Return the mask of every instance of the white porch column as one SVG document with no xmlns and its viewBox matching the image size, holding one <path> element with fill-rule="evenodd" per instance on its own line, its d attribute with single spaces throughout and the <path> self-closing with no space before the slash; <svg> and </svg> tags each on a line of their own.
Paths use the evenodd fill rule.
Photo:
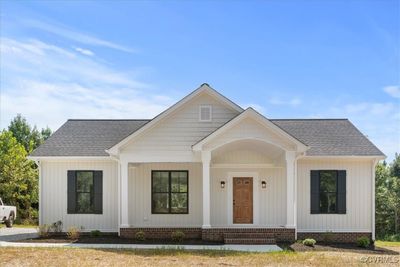
<svg viewBox="0 0 400 267">
<path fill-rule="evenodd" d="M 128 162 L 124 161 L 121 161 L 120 177 L 121 177 L 120 189 L 121 195 L 120 195 L 121 223 L 120 228 L 129 227 L 128 210 L 128 179 L 129 173 L 128 166 Z"/>
<path fill-rule="evenodd" d="M 289 228 L 296 228 L 295 219 L 295 165 L 295 151 L 286 151 L 285 157 L 286 161 L 286 165 L 287 185 L 287 216 L 286 227 Z"/>
<path fill-rule="evenodd" d="M 210 219 L 210 170 L 211 152 L 209 151 L 202 151 L 203 181 L 203 223 L 202 228 L 211 228 Z"/>
</svg>

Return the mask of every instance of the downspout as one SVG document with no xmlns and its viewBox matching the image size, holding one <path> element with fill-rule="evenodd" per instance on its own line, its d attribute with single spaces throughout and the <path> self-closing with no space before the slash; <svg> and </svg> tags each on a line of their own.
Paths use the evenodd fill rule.
<svg viewBox="0 0 400 267">
<path fill-rule="evenodd" d="M 39 203 L 38 208 L 39 218 L 39 226 L 42 225 L 43 220 L 42 215 L 42 208 L 41 208 L 43 203 L 42 198 L 42 176 L 41 163 L 38 159 L 34 160 L 35 163 L 38 167 L 38 177 L 39 179 L 38 184 L 38 188 L 39 200 L 38 198 Z"/>
<path fill-rule="evenodd" d="M 371 191 L 372 195 L 371 200 L 371 227 L 372 229 L 371 238 L 374 243 L 375 239 L 375 196 L 376 170 L 376 166 L 379 161 L 378 159 L 374 159 L 372 162 L 371 173 L 372 171 L 372 176 Z"/>
</svg>

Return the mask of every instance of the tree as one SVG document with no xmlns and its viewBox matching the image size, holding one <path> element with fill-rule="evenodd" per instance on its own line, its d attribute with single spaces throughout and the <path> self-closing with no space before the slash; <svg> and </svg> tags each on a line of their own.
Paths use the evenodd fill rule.
<svg viewBox="0 0 400 267">
<path fill-rule="evenodd" d="M 27 121 L 21 114 L 17 114 L 17 115 L 11 122 L 8 128 L 9 132 L 10 131 L 20 144 L 22 144 L 27 152 L 30 153 L 47 139 L 51 134 L 51 130 L 47 127 L 39 131 L 36 126 L 32 128 Z"/>
<path fill-rule="evenodd" d="M 379 163 L 376 168 L 376 233 L 379 238 L 383 238 L 390 235 L 400 235 L 400 178 L 399 174 L 400 164 L 400 157 L 397 153 L 395 159 L 389 166 L 385 163 Z"/>
<path fill-rule="evenodd" d="M 38 203 L 38 171 L 33 166 L 32 162 L 26 158 L 27 153 L 23 145 L 19 143 L 11 131 L 3 130 L 0 134 L 0 195 L 5 203 L 17 206 L 20 217 L 26 219 L 35 219 L 37 213 L 31 205 Z M 22 130 L 26 130 L 26 128 L 21 128 Z"/>
</svg>

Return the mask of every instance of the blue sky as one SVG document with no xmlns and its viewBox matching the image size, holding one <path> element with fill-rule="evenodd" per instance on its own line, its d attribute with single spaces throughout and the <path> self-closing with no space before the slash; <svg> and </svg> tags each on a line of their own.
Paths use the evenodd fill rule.
<svg viewBox="0 0 400 267">
<path fill-rule="evenodd" d="M 48 125 L 54 130 L 69 118 L 151 118 L 205 82 L 243 107 L 252 106 L 269 118 L 348 118 L 392 159 L 396 151 L 400 151 L 400 1 L 392 1 L 169 1 L 138 2 L 134 1 L 72 1 L 68 2 L 56 1 L 26 2 L 2 0 L 1 5 L 1 59 L 1 121 L 0 128 L 5 128 L 16 114 L 20 113 L 39 128 Z"/>
</svg>

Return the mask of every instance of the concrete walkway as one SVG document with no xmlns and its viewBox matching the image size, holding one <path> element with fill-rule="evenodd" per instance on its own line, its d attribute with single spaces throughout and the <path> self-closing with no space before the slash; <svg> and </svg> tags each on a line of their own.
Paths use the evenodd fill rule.
<svg viewBox="0 0 400 267">
<path fill-rule="evenodd" d="M 174 245 L 140 244 L 88 244 L 66 243 L 30 243 L 10 242 L 0 241 L 0 247 L 16 247 L 59 248 L 79 248 L 102 249 L 172 249 L 195 250 L 227 250 L 232 251 L 255 252 L 265 252 L 282 251 L 282 249 L 276 245 Z"/>
<path fill-rule="evenodd" d="M 38 237 L 36 228 L 4 228 L 0 228 L 0 247 L 21 247 L 54 248 L 79 248 L 102 249 L 172 249 L 195 250 L 227 250 L 234 251 L 257 252 L 265 252 L 282 251 L 282 249 L 276 245 L 174 245 L 152 244 L 90 244 L 68 243 L 34 243 L 12 242 L 15 241 L 24 240 L 30 238 L 34 238 Z"/>
<path fill-rule="evenodd" d="M 34 238 L 38 237 L 36 228 L 21 228 L 17 227 L 9 228 L 3 227 L 1 228 L 0 229 L 0 241 L 15 241 L 22 240 L 30 238 Z"/>
</svg>

